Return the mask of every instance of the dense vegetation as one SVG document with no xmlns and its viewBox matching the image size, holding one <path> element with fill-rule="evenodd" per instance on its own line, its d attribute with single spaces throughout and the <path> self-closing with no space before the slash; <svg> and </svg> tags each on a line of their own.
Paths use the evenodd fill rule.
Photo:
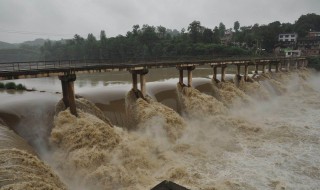
<svg viewBox="0 0 320 190">
<path fill-rule="evenodd" d="M 57 41 L 46 41 L 42 47 L 31 46 L 25 45 L 17 50 L 12 49 L 6 50 L 0 50 L 0 61 L 35 60 L 35 59 L 48 60 L 89 59 L 109 59 L 113 60 L 126 59 L 159 59 L 168 57 L 175 58 L 183 57 L 187 56 L 198 57 L 204 56 L 208 57 L 261 55 L 262 54 L 267 55 L 272 53 L 274 47 L 277 42 L 278 33 L 297 32 L 300 37 L 304 37 L 309 30 L 320 31 L 320 15 L 312 14 L 303 15 L 293 24 L 276 21 L 266 25 L 241 26 L 238 21 L 234 22 L 233 28 L 227 29 L 226 26 L 222 23 L 212 29 L 202 26 L 199 21 L 193 21 L 187 28 L 180 31 L 176 30 L 168 29 L 162 26 L 135 25 L 126 34 L 108 38 L 105 31 L 101 31 L 99 40 L 91 33 L 85 38 L 76 34 L 72 39 Z M 232 32 L 233 34 L 231 39 L 225 44 L 221 44 L 221 40 L 227 38 L 226 34 Z"/>
<path fill-rule="evenodd" d="M 316 69 L 318 71 L 320 71 L 320 56 L 316 56 L 318 57 L 309 57 L 308 60 L 308 67 L 310 67 Z"/>
<path fill-rule="evenodd" d="M 10 90 L 8 89 L 22 90 L 26 90 L 26 87 L 25 86 L 21 84 L 17 84 L 13 82 L 3 83 L 0 82 L 0 89 L 6 89 Z"/>
</svg>

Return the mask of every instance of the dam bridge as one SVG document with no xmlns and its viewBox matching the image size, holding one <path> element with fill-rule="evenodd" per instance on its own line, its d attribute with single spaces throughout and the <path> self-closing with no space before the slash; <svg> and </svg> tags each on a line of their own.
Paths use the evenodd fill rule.
<svg viewBox="0 0 320 190">
<path fill-rule="evenodd" d="M 194 60 L 190 59 L 178 60 L 161 60 L 139 61 L 114 61 L 106 59 L 92 60 L 76 60 L 40 61 L 18 62 L 8 62 L 0 63 L 0 80 L 7 80 L 25 78 L 38 78 L 58 76 L 61 81 L 62 88 L 63 100 L 66 108 L 69 107 L 72 114 L 77 116 L 75 100 L 74 83 L 76 79 L 76 74 L 87 73 L 125 71 L 129 71 L 132 76 L 132 87 L 137 96 L 142 97 L 146 97 L 146 74 L 148 74 L 148 69 L 167 68 L 171 67 L 176 68 L 179 74 L 179 85 L 191 87 L 192 85 L 192 72 L 197 66 L 208 65 L 213 68 L 213 76 L 212 80 L 224 82 L 225 80 L 226 70 L 228 66 L 236 66 L 236 75 L 243 75 L 245 82 L 248 78 L 249 66 L 254 67 L 254 73 L 258 75 L 259 67 L 263 73 L 270 72 L 289 71 L 293 69 L 297 69 L 306 67 L 308 62 L 306 57 L 262 57 L 254 58 L 250 57 L 248 58 L 223 58 L 201 59 Z M 183 79 L 185 70 L 187 73 L 187 82 L 185 85 Z M 217 78 L 218 73 L 221 73 L 221 79 Z M 138 83 L 140 83 L 140 90 L 138 87 Z M 244 68 L 241 73 L 241 67 Z M 140 82 L 138 82 L 138 77 L 139 76 Z M 217 72 L 219 68 L 221 72 Z"/>
</svg>

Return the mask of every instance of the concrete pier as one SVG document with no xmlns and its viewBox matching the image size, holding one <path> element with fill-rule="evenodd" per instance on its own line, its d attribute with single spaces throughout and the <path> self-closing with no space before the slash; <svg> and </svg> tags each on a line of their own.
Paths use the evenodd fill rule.
<svg viewBox="0 0 320 190">
<path fill-rule="evenodd" d="M 137 73 L 134 72 L 130 74 L 132 74 L 132 87 L 134 91 L 137 91 L 138 89 L 138 78 Z"/>
<path fill-rule="evenodd" d="M 298 61 L 294 61 L 294 69 L 296 69 L 297 71 L 298 67 Z"/>
<path fill-rule="evenodd" d="M 248 79 L 248 65 L 245 65 L 244 78 L 245 81 L 249 80 Z"/>
<path fill-rule="evenodd" d="M 217 75 L 217 66 L 213 66 L 213 80 L 216 82 L 218 82 Z"/>
<path fill-rule="evenodd" d="M 279 68 L 281 63 L 279 61 L 278 63 L 277 61 L 276 66 L 275 72 L 278 73 L 279 72 Z"/>
<path fill-rule="evenodd" d="M 268 72 L 271 73 L 272 71 L 272 62 L 269 62 L 268 65 Z"/>
<path fill-rule="evenodd" d="M 179 66 L 175 67 L 179 70 L 179 84 L 182 86 L 186 86 L 191 87 L 192 85 L 192 72 L 195 68 L 195 66 Z M 187 85 L 184 84 L 183 79 L 183 74 L 184 70 L 187 70 Z"/>
<path fill-rule="evenodd" d="M 255 74 L 258 74 L 259 65 L 257 63 L 255 66 Z"/>
<path fill-rule="evenodd" d="M 184 85 L 183 78 L 183 69 L 179 68 L 178 67 L 179 73 L 179 82 L 182 87 Z"/>
<path fill-rule="evenodd" d="M 235 65 L 237 66 L 237 71 L 236 73 L 239 77 L 241 74 L 241 69 L 240 65 Z"/>
<path fill-rule="evenodd" d="M 70 107 L 70 111 L 73 115 L 78 116 L 76 109 L 75 99 L 74 86 L 74 82 L 76 79 L 76 75 L 74 74 L 68 74 L 64 75 L 58 76 L 61 81 L 63 98 L 63 101 L 66 108 Z"/>
<path fill-rule="evenodd" d="M 144 69 L 130 70 L 130 72 L 132 75 L 132 88 L 138 97 L 140 97 L 139 93 L 138 84 L 138 75 L 140 75 L 140 90 L 142 98 L 144 98 L 146 95 L 146 74 L 148 73 L 148 69 L 142 68 Z"/>
<path fill-rule="evenodd" d="M 264 64 L 262 64 L 262 73 L 265 73 L 265 69 L 266 65 Z"/>
<path fill-rule="evenodd" d="M 288 60 L 287 59 L 286 66 L 286 71 L 289 72 L 290 70 L 290 62 L 292 61 Z"/>
<path fill-rule="evenodd" d="M 221 68 L 221 82 L 225 82 L 225 78 L 227 65 L 222 65 Z"/>
<path fill-rule="evenodd" d="M 140 88 L 141 92 L 144 97 L 146 96 L 146 74 L 141 74 L 140 77 Z"/>
</svg>

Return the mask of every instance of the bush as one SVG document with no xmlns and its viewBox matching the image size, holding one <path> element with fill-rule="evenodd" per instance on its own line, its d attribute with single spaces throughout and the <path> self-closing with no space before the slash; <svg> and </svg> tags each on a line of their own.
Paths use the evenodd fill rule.
<svg viewBox="0 0 320 190">
<path fill-rule="evenodd" d="M 320 71 L 320 58 L 319 56 L 317 57 L 310 57 L 306 58 L 308 59 L 308 67 L 313 68 L 319 71 Z"/>
<path fill-rule="evenodd" d="M 16 86 L 16 90 L 26 90 L 26 87 L 24 86 L 25 85 L 19 84 Z"/>
<path fill-rule="evenodd" d="M 16 84 L 13 82 L 8 82 L 10 83 L 6 83 L 5 86 L 6 89 L 16 89 Z"/>
<path fill-rule="evenodd" d="M 4 87 L 6 86 L 2 83 L 0 83 L 0 89 L 6 88 Z"/>
</svg>

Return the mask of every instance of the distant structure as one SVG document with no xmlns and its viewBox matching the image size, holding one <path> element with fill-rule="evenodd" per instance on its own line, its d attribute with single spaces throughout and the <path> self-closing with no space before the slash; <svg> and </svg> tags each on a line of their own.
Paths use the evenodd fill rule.
<svg viewBox="0 0 320 190">
<path fill-rule="evenodd" d="M 287 56 L 291 57 L 288 54 L 290 53 L 289 50 L 294 50 L 298 47 L 296 47 L 298 39 L 298 34 L 296 33 L 282 33 L 278 35 L 278 42 L 275 46 L 275 48 L 274 50 L 276 55 L 285 55 L 287 58 Z"/>
<path fill-rule="evenodd" d="M 301 50 L 284 50 L 285 56 L 286 57 L 300 57 L 301 55 Z"/>
<path fill-rule="evenodd" d="M 310 31 L 307 36 L 308 37 L 312 37 L 310 38 L 315 37 L 320 37 L 320 32 L 312 31 Z"/>
<path fill-rule="evenodd" d="M 233 36 L 233 34 L 232 29 L 229 29 L 225 31 L 224 34 L 224 35 L 221 39 L 221 44 L 226 45 L 227 45 L 231 44 Z"/>
<path fill-rule="evenodd" d="M 279 42 L 296 43 L 298 38 L 298 34 L 296 33 L 282 33 L 284 34 L 279 34 L 278 39 Z"/>
<path fill-rule="evenodd" d="M 320 55 L 320 32 L 312 31 L 310 31 L 307 35 L 306 37 L 299 39 L 297 45 L 299 50 L 301 50 L 302 54 L 305 55 L 309 56 L 316 55 Z"/>
</svg>

